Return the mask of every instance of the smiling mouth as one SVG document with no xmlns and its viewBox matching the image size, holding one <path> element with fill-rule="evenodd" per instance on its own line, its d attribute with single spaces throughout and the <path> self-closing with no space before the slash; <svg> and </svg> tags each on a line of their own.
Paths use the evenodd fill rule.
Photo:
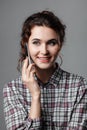
<svg viewBox="0 0 87 130">
<path fill-rule="evenodd" d="M 38 57 L 39 61 L 45 63 L 49 62 L 51 57 Z"/>
</svg>

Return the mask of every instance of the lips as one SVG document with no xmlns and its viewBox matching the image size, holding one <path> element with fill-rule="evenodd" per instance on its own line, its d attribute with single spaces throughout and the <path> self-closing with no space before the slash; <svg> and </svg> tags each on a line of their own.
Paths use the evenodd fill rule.
<svg viewBox="0 0 87 130">
<path fill-rule="evenodd" d="M 39 61 L 45 63 L 49 62 L 49 61 L 51 57 L 38 57 Z"/>
</svg>

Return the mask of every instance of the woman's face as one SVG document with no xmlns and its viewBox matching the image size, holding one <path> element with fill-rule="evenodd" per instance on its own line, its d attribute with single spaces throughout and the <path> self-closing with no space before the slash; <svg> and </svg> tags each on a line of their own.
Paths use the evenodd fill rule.
<svg viewBox="0 0 87 130">
<path fill-rule="evenodd" d="M 59 43 L 60 41 L 59 42 L 59 37 L 57 33 L 52 29 L 48 27 L 44 26 L 34 26 L 31 31 L 31 36 L 29 37 L 28 44 L 29 52 L 32 59 L 38 68 L 43 69 L 48 69 L 52 67 L 53 67 L 55 61 L 57 57 L 58 53 L 60 49 Z"/>
</svg>

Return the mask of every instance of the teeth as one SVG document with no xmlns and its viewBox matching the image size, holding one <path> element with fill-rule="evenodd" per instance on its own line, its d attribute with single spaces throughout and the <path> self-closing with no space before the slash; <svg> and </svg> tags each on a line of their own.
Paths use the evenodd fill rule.
<svg viewBox="0 0 87 130">
<path fill-rule="evenodd" d="M 40 59 L 50 59 L 48 57 L 46 58 L 47 57 L 43 58 L 40 57 Z"/>
<path fill-rule="evenodd" d="M 38 57 L 40 62 L 47 63 L 45 62 L 49 62 L 50 58 L 51 57 Z"/>
</svg>

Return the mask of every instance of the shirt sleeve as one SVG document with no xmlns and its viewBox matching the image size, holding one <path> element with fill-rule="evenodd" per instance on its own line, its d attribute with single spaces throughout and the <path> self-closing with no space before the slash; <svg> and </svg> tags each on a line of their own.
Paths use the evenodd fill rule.
<svg viewBox="0 0 87 130">
<path fill-rule="evenodd" d="M 87 81 L 84 79 L 82 77 L 78 85 L 77 95 L 75 103 L 73 108 L 71 114 L 69 125 L 67 129 L 68 130 L 87 130 Z"/>
<path fill-rule="evenodd" d="M 7 130 L 40 130 L 41 128 L 41 126 L 42 122 L 40 118 L 32 120 L 28 117 L 28 113 L 25 109 L 20 100 L 21 99 L 17 97 L 20 96 L 15 94 L 13 89 L 7 85 L 6 84 L 3 90 L 4 106 L 4 113 L 5 119 Z"/>
</svg>

